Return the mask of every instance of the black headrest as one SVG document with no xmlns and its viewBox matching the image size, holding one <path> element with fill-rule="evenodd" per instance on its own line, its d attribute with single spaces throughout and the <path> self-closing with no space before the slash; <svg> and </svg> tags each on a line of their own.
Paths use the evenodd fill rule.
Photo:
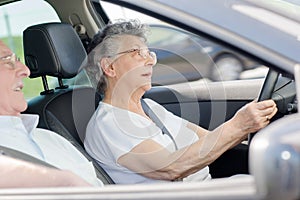
<svg viewBox="0 0 300 200">
<path fill-rule="evenodd" d="M 56 23 L 45 23 L 28 27 L 23 33 L 23 40 L 25 61 L 31 72 L 30 78 L 32 78 L 46 75 L 51 76 L 63 78 L 72 78 L 77 74 L 79 69 L 87 54 L 79 37 L 73 28 L 70 24 Z"/>
</svg>

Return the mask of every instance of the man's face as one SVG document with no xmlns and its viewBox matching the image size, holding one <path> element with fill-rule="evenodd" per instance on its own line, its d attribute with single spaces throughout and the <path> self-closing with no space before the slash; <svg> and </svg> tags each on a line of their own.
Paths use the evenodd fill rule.
<svg viewBox="0 0 300 200">
<path fill-rule="evenodd" d="M 27 66 L 23 64 L 15 58 L 15 56 L 11 50 L 1 41 L 0 42 L 0 99 L 0 115 L 5 115 L 18 116 L 23 111 L 27 109 L 27 103 L 25 99 L 22 91 L 23 85 L 23 78 L 28 77 L 30 72 Z"/>
</svg>

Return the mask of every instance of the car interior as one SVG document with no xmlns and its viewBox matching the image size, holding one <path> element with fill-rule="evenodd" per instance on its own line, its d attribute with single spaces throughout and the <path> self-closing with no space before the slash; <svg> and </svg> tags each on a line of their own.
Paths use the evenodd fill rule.
<svg viewBox="0 0 300 200">
<path fill-rule="evenodd" d="M 63 23 L 47 23 L 30 26 L 24 32 L 23 37 L 25 60 L 31 72 L 30 78 L 35 78 L 39 77 L 43 80 L 44 90 L 39 95 L 28 102 L 28 108 L 24 113 L 39 114 L 40 118 L 39 127 L 51 130 L 61 135 L 67 139 L 80 151 L 89 159 L 93 161 L 99 176 L 104 183 L 112 185 L 113 181 L 101 167 L 95 163 L 91 157 L 86 153 L 83 146 L 84 134 L 89 119 L 92 115 L 98 103 L 101 99 L 100 95 L 95 92 L 94 88 L 87 86 L 70 86 L 63 83 L 62 79 L 68 79 L 72 78 L 82 71 L 82 67 L 86 61 L 86 52 L 81 40 L 71 25 Z M 195 106 L 203 112 L 211 112 L 211 107 L 215 106 L 217 110 L 225 104 L 217 101 L 211 105 L 211 102 L 197 102 L 200 104 L 194 105 L 194 100 L 184 99 L 182 95 L 175 90 L 164 87 L 156 87 L 149 92 L 145 94 L 144 98 L 152 98 L 179 116 L 190 115 Z M 248 174 L 248 146 L 241 144 L 225 153 L 215 162 L 210 167 L 211 174 L 215 178 L 227 177 L 236 174 Z M 234 102 L 227 102 L 227 106 L 230 110 L 223 120 L 221 117 L 219 123 L 230 118 L 240 106 L 248 102 L 242 101 L 240 103 Z M 211 125 L 209 118 L 201 118 L 194 122 L 211 129 L 219 124 Z M 55 89 L 49 89 L 46 76 L 56 77 L 59 84 Z M 68 34 L 68 37 L 61 37 Z M 183 110 L 183 113 L 177 112 Z M 213 116 L 213 113 L 208 114 Z"/>
<path fill-rule="evenodd" d="M 61 135 L 67 139 L 90 160 L 94 163 L 98 175 L 105 184 L 113 184 L 114 182 L 108 175 L 85 151 L 83 145 L 85 129 L 89 120 L 102 97 L 95 92 L 94 88 L 90 86 L 71 86 L 62 81 L 71 79 L 80 73 L 84 73 L 82 67 L 87 61 L 86 59 L 87 55 L 84 44 L 88 44 L 78 34 L 70 24 L 62 23 L 45 23 L 31 26 L 24 30 L 23 39 L 25 60 L 31 72 L 30 78 L 34 78 L 41 77 L 45 91 L 41 91 L 40 95 L 32 99 L 28 102 L 28 108 L 24 113 L 30 113 L 39 114 L 40 118 L 39 127 L 51 130 Z M 211 130 L 232 117 L 239 108 L 252 100 L 250 99 L 234 100 L 210 97 L 206 100 L 184 94 L 187 89 L 182 90 L 177 84 L 175 87 L 166 87 L 160 86 L 154 87 L 144 95 L 144 98 L 149 98 L 153 99 L 175 114 Z M 237 174 L 249 174 L 248 159 L 249 149 L 247 144 L 239 144 L 234 148 L 227 151 L 223 155 L 210 165 L 210 172 L 213 178 L 219 178 L 228 177 Z M 295 100 L 293 93 L 284 92 L 284 94 L 290 95 L 289 98 L 277 93 L 272 93 L 279 74 L 274 72 L 266 77 L 269 77 L 265 88 L 270 88 L 266 97 L 265 93 L 261 100 L 269 98 L 273 95 L 276 95 L 277 101 L 282 103 L 285 106 L 287 98 L 291 102 Z M 276 91 L 294 91 L 283 86 L 290 85 L 294 87 L 290 79 L 280 79 L 286 81 L 279 81 Z M 56 77 L 59 86 L 53 89 L 49 89 L 46 76 Z M 222 82 L 223 88 L 225 87 L 226 92 L 233 89 L 231 84 Z M 287 112 L 284 106 L 279 108 L 282 113 L 276 116 L 279 118 Z M 201 115 L 211 117 L 198 117 L 199 110 L 201 110 Z M 225 114 L 219 115 L 222 109 Z M 253 135 L 250 135 L 249 140 L 251 140 Z M 201 91 L 203 95 L 207 91 Z M 195 116 L 190 114 L 195 112 Z"/>
<path fill-rule="evenodd" d="M 40 118 L 38 127 L 51 130 L 64 137 L 69 141 L 89 160 L 93 162 L 98 178 L 106 185 L 115 183 L 106 172 L 86 152 L 83 145 L 87 123 L 97 107 L 101 97 L 91 85 L 72 84 L 79 74 L 88 82 L 83 66 L 88 63 L 86 48 L 92 35 L 101 27 L 110 20 L 103 15 L 93 22 L 87 21 L 89 17 L 96 19 L 99 13 L 105 13 L 97 0 L 87 1 L 88 16 L 84 16 L 84 9 L 76 12 L 76 8 L 69 5 L 82 3 L 82 0 L 65 0 L 65 4 L 54 0 L 47 0 L 56 10 L 62 22 L 39 23 L 26 28 L 23 33 L 24 60 L 31 72 L 30 78 L 42 79 L 43 88 L 39 95 L 29 100 L 27 110 L 23 113 L 38 114 Z M 296 96 L 295 76 L 279 71 L 269 70 L 265 79 L 256 79 L 250 80 L 207 83 L 203 82 L 194 82 L 174 84 L 166 86 L 155 85 L 151 90 L 144 94 L 144 98 L 151 98 L 176 115 L 180 116 L 209 130 L 213 129 L 232 117 L 238 109 L 255 98 L 261 100 L 272 98 L 277 104 L 278 112 L 271 122 L 298 112 L 298 104 Z M 270 167 L 258 164 L 268 161 L 274 165 L 279 163 L 278 168 L 287 169 L 292 166 L 287 166 L 275 159 L 275 155 L 268 151 L 268 157 L 264 157 L 265 153 L 262 148 L 253 148 L 249 150 L 249 144 L 260 141 L 255 138 L 272 137 L 267 131 L 269 127 L 258 136 L 253 138 L 255 134 L 249 135 L 249 139 L 226 152 L 210 165 L 210 172 L 213 178 L 221 178 L 239 174 L 248 174 L 252 171 L 262 177 L 258 185 L 263 191 L 264 187 L 261 183 L 276 182 L 276 178 L 287 182 L 290 180 L 271 174 L 272 179 L 264 179 L 264 174 L 271 173 Z M 293 135 L 297 136 L 297 118 L 291 122 L 273 127 L 274 132 L 278 132 L 274 141 L 275 146 L 283 137 L 286 141 L 288 133 L 284 136 L 285 126 L 290 126 L 293 131 Z M 42 164 L 48 165 L 25 154 L 9 149 L 0 146 L 1 153 Z M 246 189 L 250 197 L 254 192 L 247 187 L 254 183 L 250 182 L 246 186 L 237 182 L 229 191 L 233 191 L 237 187 Z M 48 77 L 54 77 L 58 83 L 56 88 L 50 88 Z M 216 188 L 211 189 L 213 185 L 202 187 L 205 196 L 205 190 L 216 192 Z M 277 68 L 268 62 L 262 62 L 268 67 Z M 300 165 L 299 159 L 296 154 L 293 158 Z M 226 185 L 220 182 L 221 188 L 226 189 Z M 70 17 L 66 10 L 75 14 Z M 292 168 L 295 175 L 299 170 Z M 253 155 L 263 155 L 255 158 Z M 185 189 L 182 185 L 177 187 Z M 197 191 L 201 187 L 195 187 Z M 249 166 L 249 159 L 252 161 Z M 298 193 L 294 188 L 293 192 Z M 272 199 L 277 197 L 272 195 Z"/>
</svg>

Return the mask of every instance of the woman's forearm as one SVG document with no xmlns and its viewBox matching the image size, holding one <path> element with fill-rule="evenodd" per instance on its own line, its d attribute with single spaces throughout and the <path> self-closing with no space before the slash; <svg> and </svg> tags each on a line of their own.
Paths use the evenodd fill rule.
<svg viewBox="0 0 300 200">
<path fill-rule="evenodd" d="M 276 105 L 272 100 L 268 100 L 258 103 L 254 101 L 248 104 L 239 110 L 232 119 L 224 123 L 214 130 L 212 131 L 208 131 L 194 124 L 187 124 L 188 128 L 192 129 L 199 136 L 199 140 L 191 145 L 172 153 L 151 139 L 144 141 L 135 147 L 128 153 L 119 158 L 118 162 L 122 165 L 130 169 L 147 177 L 155 179 L 172 180 L 185 177 L 207 166 L 215 160 L 226 151 L 239 143 L 246 138 L 248 134 L 257 131 L 266 126 L 269 122 L 266 117 L 267 116 L 271 118 L 275 115 L 277 111 Z"/>
<path fill-rule="evenodd" d="M 240 131 L 234 128 L 230 120 L 213 131 L 204 131 L 198 141 L 189 146 L 172 153 L 154 141 L 152 140 L 147 140 L 139 144 L 128 153 L 119 158 L 118 163 L 149 178 L 164 180 L 173 180 L 185 177 L 207 166 L 233 145 L 241 141 Z M 205 130 L 201 128 L 200 127 L 199 131 Z"/>
<path fill-rule="evenodd" d="M 174 170 L 175 177 L 180 178 L 184 177 L 210 164 L 226 151 L 244 140 L 249 134 L 257 131 L 269 124 L 269 121 L 265 118 L 266 115 L 272 118 L 277 112 L 276 104 L 270 100 L 259 102 L 254 101 L 248 104 L 239 110 L 232 119 L 224 123 L 214 130 L 209 132 L 206 130 L 196 125 L 188 124 L 188 127 L 195 131 L 199 135 L 200 140 L 188 147 L 171 154 L 173 160 L 176 160 L 169 167 Z"/>
<path fill-rule="evenodd" d="M 239 143 L 246 138 L 247 134 L 242 132 L 243 131 L 233 126 L 232 122 L 231 120 L 226 122 L 214 130 L 202 135 L 202 137 L 196 142 L 190 146 L 175 152 L 169 156 L 175 161 L 169 167 L 173 169 L 175 175 L 172 177 L 178 178 L 182 178 L 187 176 L 209 165 L 214 161 L 226 151 Z"/>
</svg>

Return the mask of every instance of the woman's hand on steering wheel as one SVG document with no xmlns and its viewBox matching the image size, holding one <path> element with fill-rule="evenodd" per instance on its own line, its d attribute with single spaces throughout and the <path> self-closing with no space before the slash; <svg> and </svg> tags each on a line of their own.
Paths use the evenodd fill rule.
<svg viewBox="0 0 300 200">
<path fill-rule="evenodd" d="M 270 68 L 266 77 L 260 93 L 257 101 L 260 102 L 267 100 L 272 98 L 272 94 L 274 90 L 276 83 L 278 79 L 279 73 L 271 69 Z M 277 110 L 276 106 L 275 108 L 271 115 L 267 115 L 265 116 L 265 120 L 269 123 L 271 118 L 276 114 Z M 255 134 L 255 132 L 248 135 L 248 142 L 249 144 Z"/>
<path fill-rule="evenodd" d="M 236 121 L 236 126 L 240 129 L 242 133 L 246 134 L 255 132 L 263 128 L 269 124 L 271 118 L 276 114 L 277 110 L 277 109 L 276 105 L 274 101 L 269 99 L 270 100 L 265 100 L 257 103 L 257 99 L 249 103 L 239 110 L 234 117 L 235 123 Z"/>
</svg>

